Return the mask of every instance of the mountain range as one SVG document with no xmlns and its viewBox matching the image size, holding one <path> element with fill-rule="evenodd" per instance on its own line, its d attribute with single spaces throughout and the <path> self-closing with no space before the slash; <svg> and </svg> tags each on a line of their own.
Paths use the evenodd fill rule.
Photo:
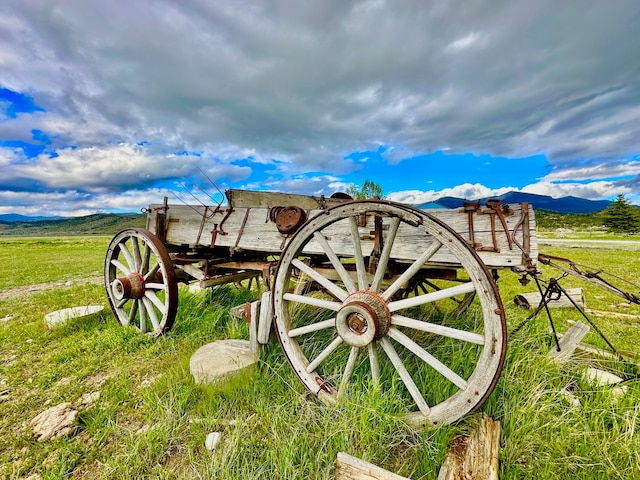
<svg viewBox="0 0 640 480">
<path fill-rule="evenodd" d="M 607 208 L 611 202 L 607 200 L 590 200 L 571 196 L 556 198 L 548 196 L 511 191 L 507 193 L 493 198 L 498 198 L 504 203 L 518 203 L 527 202 L 537 209 L 560 213 L 591 213 L 601 211 Z M 102 223 L 111 225 L 129 221 L 140 216 L 138 214 L 97 214 L 84 217 L 32 217 L 15 214 L 0 214 L 0 223 L 6 227 L 20 224 L 24 227 L 34 226 L 55 228 L 59 223 L 70 223 L 76 226 L 80 224 L 93 224 Z M 460 208 L 466 199 L 454 197 L 443 197 L 435 201 L 417 205 L 420 209 L 439 208 Z M 480 199 L 482 204 L 486 203 L 486 198 Z"/>
<path fill-rule="evenodd" d="M 605 209 L 610 205 L 611 201 L 607 200 L 590 200 L 577 197 L 569 196 L 558 198 L 554 198 L 550 196 L 511 191 L 502 195 L 488 198 L 496 198 L 507 204 L 516 204 L 527 202 L 535 209 L 561 213 L 586 214 L 601 211 Z M 434 208 L 457 208 L 462 207 L 465 199 L 454 197 L 443 197 L 435 201 L 419 205 L 417 207 L 423 209 Z M 485 204 L 487 198 L 480 198 L 481 204 Z"/>
</svg>

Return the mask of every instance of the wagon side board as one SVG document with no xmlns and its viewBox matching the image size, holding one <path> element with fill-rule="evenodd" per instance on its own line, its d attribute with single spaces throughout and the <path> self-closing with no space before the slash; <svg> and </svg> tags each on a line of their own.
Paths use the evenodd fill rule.
<svg viewBox="0 0 640 480">
<path fill-rule="evenodd" d="M 295 200 L 292 196 L 274 197 L 281 194 L 269 194 L 273 196 L 261 202 L 259 206 L 208 207 L 197 205 L 151 205 L 148 210 L 147 228 L 165 241 L 168 246 L 196 248 L 224 247 L 230 249 L 231 255 L 240 251 L 254 252 L 267 255 L 280 253 L 293 235 L 280 234 L 270 214 L 276 203 Z M 437 209 L 426 211 L 453 228 L 462 238 L 470 243 L 472 237 L 475 250 L 489 268 L 508 268 L 536 264 L 538 255 L 534 209 L 526 204 L 509 205 L 508 214 L 504 215 L 506 230 L 499 218 L 484 207 L 470 216 L 462 209 Z M 427 235 L 417 235 L 414 228 L 401 224 L 391 255 L 396 260 L 409 262 L 414 260 L 434 240 Z M 353 256 L 353 247 L 348 220 L 341 220 L 323 230 L 326 237 L 330 237 L 335 251 L 340 256 Z M 367 215 L 366 222 L 358 227 L 364 255 L 372 251 L 374 244 L 374 215 Z M 457 266 L 456 261 L 444 246 L 428 263 L 438 266 Z M 305 248 L 304 253 L 311 255 L 324 253 L 319 244 L 313 239 Z M 308 218 L 324 214 L 325 209 L 319 209 L 315 208 L 305 208 Z M 314 203 L 307 203 L 299 208 L 309 207 Z M 253 192 L 258 199 L 264 194 Z M 383 232 L 389 226 L 382 223 Z M 471 221 L 473 234 L 471 238 Z"/>
</svg>

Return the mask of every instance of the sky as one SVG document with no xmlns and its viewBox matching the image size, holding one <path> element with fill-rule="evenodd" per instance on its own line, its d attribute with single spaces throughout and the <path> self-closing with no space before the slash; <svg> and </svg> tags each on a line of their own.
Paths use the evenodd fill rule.
<svg viewBox="0 0 640 480">
<path fill-rule="evenodd" d="M 570 195 L 591 199 L 613 199 L 619 194 L 640 205 L 640 3 L 636 0 L 446 0 L 436 1 L 260 0 L 1 0 L 0 5 L 0 214 L 79 216 L 99 212 L 137 211 L 168 196 L 170 203 L 218 203 L 225 188 L 238 188 L 327 195 L 370 180 L 378 184 L 390 200 L 419 204 L 447 195 L 475 199 L 514 190 L 558 197 Z"/>
</svg>

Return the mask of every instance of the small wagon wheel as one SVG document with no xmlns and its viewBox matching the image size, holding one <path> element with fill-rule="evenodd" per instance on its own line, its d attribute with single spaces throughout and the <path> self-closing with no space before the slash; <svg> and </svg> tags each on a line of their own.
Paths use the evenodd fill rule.
<svg viewBox="0 0 640 480">
<path fill-rule="evenodd" d="M 410 423 L 433 425 L 451 423 L 481 406 L 495 387 L 503 366 L 506 349 L 506 322 L 495 282 L 478 256 L 456 232 L 436 218 L 420 210 L 385 201 L 362 201 L 334 207 L 310 219 L 294 236 L 282 254 L 274 282 L 274 309 L 276 330 L 284 352 L 296 374 L 308 390 L 322 399 L 333 400 L 352 389 L 363 388 L 372 383 L 399 396 Z M 466 274 L 437 291 L 400 298 L 395 294 L 428 268 L 444 265 L 448 261 Z M 465 315 L 439 318 L 437 304 L 472 293 L 476 296 Z M 295 292 L 296 276 L 307 275 L 318 287 L 315 291 Z M 372 238 L 371 219 L 376 219 L 382 238 Z M 368 218 L 367 227 L 361 227 L 363 220 Z"/>
<path fill-rule="evenodd" d="M 134 228 L 121 231 L 110 242 L 105 259 L 104 275 L 105 285 L 110 306 L 118 322 L 123 325 L 133 325 L 144 333 L 150 333 L 155 336 L 161 335 L 172 327 L 176 315 L 178 300 L 178 291 L 175 271 L 170 258 L 164 246 L 157 237 L 147 230 Z"/>
</svg>

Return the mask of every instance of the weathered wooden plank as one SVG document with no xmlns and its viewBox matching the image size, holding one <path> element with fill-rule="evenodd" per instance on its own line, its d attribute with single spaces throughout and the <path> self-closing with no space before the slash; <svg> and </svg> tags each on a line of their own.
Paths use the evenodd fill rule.
<svg viewBox="0 0 640 480">
<path fill-rule="evenodd" d="M 249 330 L 250 334 L 249 337 L 249 341 L 251 350 L 254 355 L 259 355 L 258 329 L 259 313 L 262 309 L 260 300 L 251 302 L 250 307 Z"/>
<path fill-rule="evenodd" d="M 259 273 L 255 271 L 243 271 L 243 272 L 228 274 L 230 275 L 222 275 L 213 277 L 208 279 L 204 279 L 199 282 L 201 288 L 206 288 L 219 285 L 235 282 L 239 282 L 243 280 L 255 277 L 259 275 Z"/>
<path fill-rule="evenodd" d="M 540 292 L 529 292 L 527 293 L 519 294 L 514 297 L 515 304 L 524 308 L 535 308 L 539 305 L 541 298 Z M 582 288 L 570 288 L 565 290 L 567 294 L 577 305 L 584 309 L 586 305 L 586 303 Z M 551 300 L 546 304 L 551 308 L 572 307 L 574 306 L 568 298 L 563 294 L 557 299 Z"/>
<path fill-rule="evenodd" d="M 273 307 L 271 297 L 271 291 L 266 291 L 262 293 L 261 304 L 257 328 L 257 341 L 261 344 L 267 344 L 269 341 L 273 316 Z"/>
<path fill-rule="evenodd" d="M 447 457 L 438 474 L 438 480 L 498 480 L 499 460 L 498 454 L 500 442 L 501 430 L 500 422 L 483 415 L 477 426 L 469 433 L 468 437 L 456 437 L 451 444 Z"/>
<path fill-rule="evenodd" d="M 225 192 L 230 206 L 234 208 L 272 208 L 280 206 L 296 206 L 305 210 L 314 210 L 328 208 L 344 203 L 349 200 L 320 196 L 312 196 L 277 192 L 255 191 L 230 189 Z"/>
<path fill-rule="evenodd" d="M 343 452 L 339 452 L 337 458 L 335 476 L 335 480 L 409 480 L 408 478 L 395 474 L 370 463 L 352 456 Z"/>
<path fill-rule="evenodd" d="M 557 362 L 562 362 L 568 360 L 575 350 L 578 345 L 590 329 L 588 326 L 577 320 L 559 340 L 560 351 L 558 351 L 555 344 L 548 353 L 548 357 L 553 359 Z"/>
</svg>

